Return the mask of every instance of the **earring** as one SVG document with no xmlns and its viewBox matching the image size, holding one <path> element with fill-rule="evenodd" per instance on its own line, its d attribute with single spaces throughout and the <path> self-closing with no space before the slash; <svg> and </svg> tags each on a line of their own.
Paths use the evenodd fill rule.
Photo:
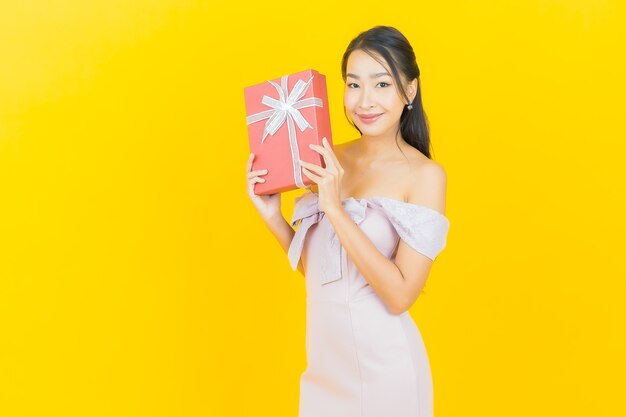
<svg viewBox="0 0 626 417">
<path fill-rule="evenodd" d="M 408 110 L 411 110 L 413 108 L 412 104 L 409 104 L 407 107 Z"/>
</svg>

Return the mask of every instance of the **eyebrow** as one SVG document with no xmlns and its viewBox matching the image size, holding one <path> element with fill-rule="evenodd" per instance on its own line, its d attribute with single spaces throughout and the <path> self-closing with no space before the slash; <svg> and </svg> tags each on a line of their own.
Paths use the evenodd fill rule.
<svg viewBox="0 0 626 417">
<path fill-rule="evenodd" d="M 382 72 L 380 73 L 371 74 L 370 77 L 371 78 L 377 78 L 385 75 L 390 76 L 392 76 L 387 72 Z M 349 73 L 348 72 L 347 77 L 358 79 L 361 78 L 355 74 Z"/>
</svg>

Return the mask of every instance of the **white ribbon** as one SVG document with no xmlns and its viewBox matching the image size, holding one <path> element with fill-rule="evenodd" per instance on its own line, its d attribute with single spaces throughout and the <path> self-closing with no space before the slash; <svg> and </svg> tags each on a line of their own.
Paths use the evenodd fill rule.
<svg viewBox="0 0 626 417">
<path fill-rule="evenodd" d="M 274 135 L 287 120 L 288 136 L 290 146 L 295 183 L 300 188 L 306 188 L 305 184 L 303 183 L 299 152 L 294 121 L 302 133 L 307 128 L 313 128 L 301 114 L 299 109 L 316 106 L 323 107 L 323 101 L 319 98 L 313 97 L 300 100 L 302 96 L 306 93 L 312 81 L 313 76 L 306 82 L 298 80 L 290 93 L 288 91 L 288 75 L 281 76 L 281 86 L 270 80 L 268 82 L 274 86 L 278 92 L 279 96 L 278 100 L 274 98 L 264 95 L 262 99 L 262 103 L 272 108 L 272 110 L 268 110 L 247 116 L 247 125 L 267 119 L 265 126 L 261 143 L 263 143 L 267 135 Z"/>
</svg>

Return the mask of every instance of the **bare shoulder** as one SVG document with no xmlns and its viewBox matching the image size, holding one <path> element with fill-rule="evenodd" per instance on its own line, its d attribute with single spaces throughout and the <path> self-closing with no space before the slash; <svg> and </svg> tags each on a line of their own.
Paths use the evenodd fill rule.
<svg viewBox="0 0 626 417">
<path fill-rule="evenodd" d="M 355 145 L 358 141 L 358 139 L 353 140 L 339 144 L 333 144 L 333 150 L 335 154 L 339 160 L 340 164 L 344 165 L 344 163 L 348 163 L 350 161 L 351 157 L 355 151 Z"/>
<path fill-rule="evenodd" d="M 424 157 L 416 159 L 411 161 L 411 174 L 409 177 L 407 187 L 407 202 L 424 206 L 429 207 L 445 215 L 446 201 L 447 175 L 443 166 L 437 162 Z"/>
</svg>

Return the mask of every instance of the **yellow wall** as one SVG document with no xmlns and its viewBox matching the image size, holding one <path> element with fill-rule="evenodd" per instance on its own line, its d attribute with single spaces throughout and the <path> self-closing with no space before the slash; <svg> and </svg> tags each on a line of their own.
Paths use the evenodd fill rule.
<svg viewBox="0 0 626 417">
<path fill-rule="evenodd" d="M 299 377 L 304 368 L 304 277 L 290 269 L 285 254 L 258 217 L 245 192 L 245 164 L 249 153 L 242 87 L 311 67 L 327 75 L 335 143 L 356 138 L 342 111 L 341 55 L 352 37 L 376 24 L 396 25 L 413 43 L 421 70 L 424 103 L 430 122 L 435 158 L 448 173 L 447 215 L 452 222 L 447 247 L 435 263 L 425 292 L 411 310 L 425 340 L 433 369 L 436 416 L 626 416 L 622 395 L 626 361 L 624 292 L 626 288 L 625 237 L 626 225 L 624 97 L 626 93 L 624 52 L 626 10 L 619 0 L 416 2 L 275 2 L 246 6 L 234 2 L 184 1 L 59 0 L 53 1 L 3 1 L 0 11 L 0 416 L 297 416 Z M 283 195 L 284 214 L 289 220 L 297 190 Z"/>
</svg>

